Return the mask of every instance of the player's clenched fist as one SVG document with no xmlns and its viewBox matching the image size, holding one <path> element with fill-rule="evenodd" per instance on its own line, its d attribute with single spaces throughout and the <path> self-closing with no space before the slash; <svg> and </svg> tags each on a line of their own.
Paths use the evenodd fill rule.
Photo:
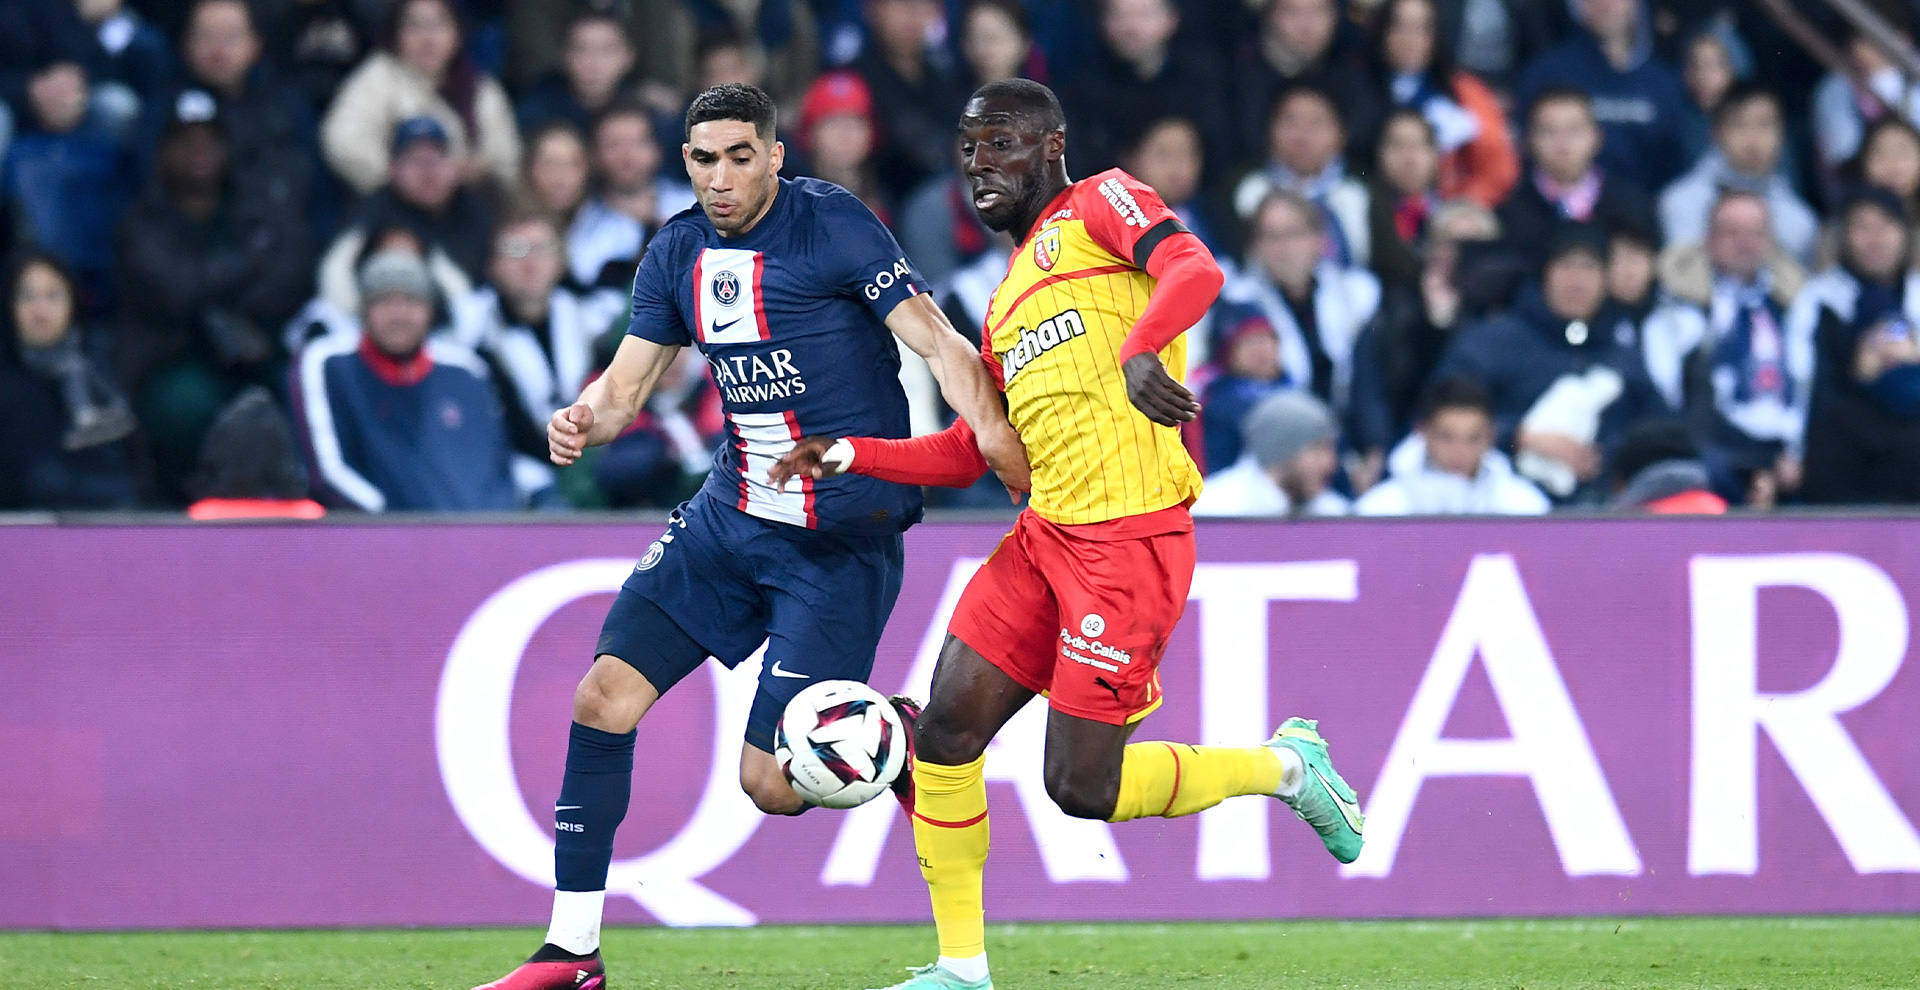
<svg viewBox="0 0 1920 990">
<path fill-rule="evenodd" d="M 1201 407 L 1191 392 L 1169 374 L 1156 353 L 1134 354 L 1123 363 L 1122 368 L 1130 401 L 1145 417 L 1162 426 L 1176 426 L 1196 419 Z"/>
<path fill-rule="evenodd" d="M 580 457 L 585 445 L 586 437 L 594 422 L 594 412 L 588 404 L 580 402 L 555 412 L 549 421 L 548 434 L 551 461 L 560 466 L 570 466 Z"/>
</svg>

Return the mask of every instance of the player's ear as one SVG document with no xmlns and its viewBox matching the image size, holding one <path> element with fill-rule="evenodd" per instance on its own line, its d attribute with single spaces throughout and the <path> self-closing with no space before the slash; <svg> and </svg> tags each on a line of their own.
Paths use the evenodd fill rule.
<svg viewBox="0 0 1920 990">
<path fill-rule="evenodd" d="M 771 147 L 769 159 L 771 172 L 777 174 L 781 171 L 784 163 L 784 145 L 782 141 L 776 140 Z"/>
<path fill-rule="evenodd" d="M 1044 140 L 1044 150 L 1046 159 L 1051 162 L 1064 160 L 1066 146 L 1066 132 L 1064 127 L 1050 131 L 1046 134 Z"/>
</svg>

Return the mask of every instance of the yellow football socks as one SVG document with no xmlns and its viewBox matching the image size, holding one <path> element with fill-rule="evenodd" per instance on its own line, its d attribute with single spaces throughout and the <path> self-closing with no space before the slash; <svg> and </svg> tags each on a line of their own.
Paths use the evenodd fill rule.
<svg viewBox="0 0 1920 990">
<path fill-rule="evenodd" d="M 1131 744 L 1125 747 L 1121 774 L 1120 791 L 1111 821 L 1117 822 L 1152 816 L 1174 818 L 1199 812 L 1237 795 L 1272 795 L 1282 782 L 1282 763 L 1277 753 L 1266 747 L 1202 747 L 1157 741 Z"/>
<path fill-rule="evenodd" d="M 921 869 L 930 891 L 941 956 L 963 959 L 985 952 L 982 893 L 983 871 L 990 844 L 983 757 L 963 766 L 948 766 L 916 762 L 914 768 L 915 811 L 912 826 Z"/>
</svg>

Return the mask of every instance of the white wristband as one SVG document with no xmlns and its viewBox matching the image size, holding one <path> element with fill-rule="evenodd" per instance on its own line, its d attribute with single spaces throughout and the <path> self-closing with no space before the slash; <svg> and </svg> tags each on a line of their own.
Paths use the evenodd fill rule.
<svg viewBox="0 0 1920 990">
<path fill-rule="evenodd" d="M 854 449 L 846 438 L 836 439 L 822 458 L 822 463 L 831 473 L 836 474 L 844 473 L 850 469 L 854 459 Z"/>
</svg>

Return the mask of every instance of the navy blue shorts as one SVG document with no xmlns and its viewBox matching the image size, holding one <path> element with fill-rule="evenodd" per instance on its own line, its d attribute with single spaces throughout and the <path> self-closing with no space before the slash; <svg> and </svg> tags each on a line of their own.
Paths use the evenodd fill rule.
<svg viewBox="0 0 1920 990">
<path fill-rule="evenodd" d="M 711 655 L 731 669 L 766 642 L 765 662 L 746 731 L 746 742 L 771 753 L 774 729 L 787 703 L 803 688 L 816 681 L 842 679 L 865 682 L 870 677 L 882 631 L 901 588 L 904 556 L 902 536 L 843 536 L 813 532 L 753 517 L 702 492 L 672 512 L 666 532 L 651 544 L 618 595 L 603 625 L 596 653 L 617 657 L 637 669 L 662 695 Z"/>
</svg>

